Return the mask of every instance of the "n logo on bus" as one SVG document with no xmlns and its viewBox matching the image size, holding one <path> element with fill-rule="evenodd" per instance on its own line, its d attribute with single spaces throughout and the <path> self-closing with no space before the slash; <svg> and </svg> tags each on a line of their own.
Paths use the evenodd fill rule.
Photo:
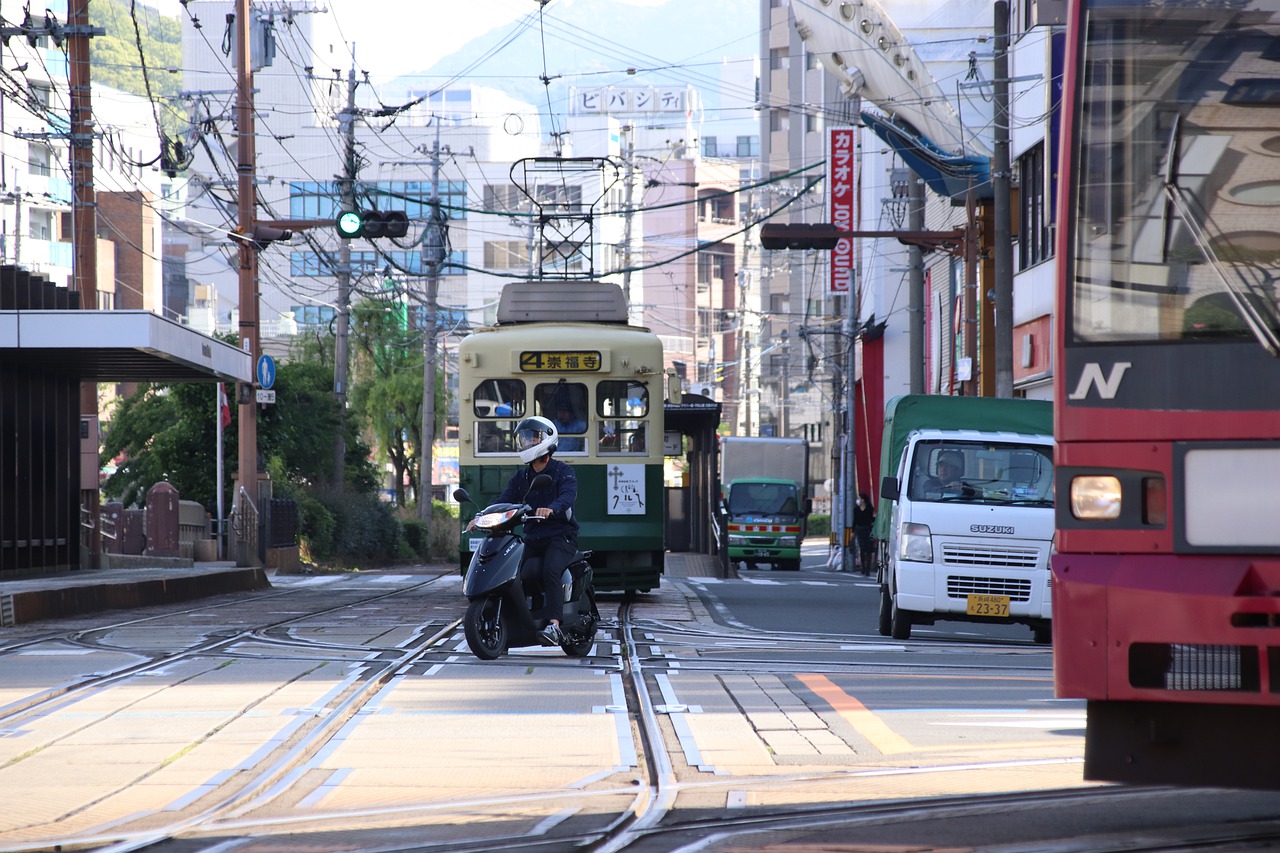
<svg viewBox="0 0 1280 853">
<path fill-rule="evenodd" d="M 1090 386 L 1096 387 L 1098 395 L 1101 399 L 1110 400 L 1115 398 L 1122 380 L 1125 373 L 1133 364 L 1128 362 L 1115 362 L 1111 367 L 1109 375 L 1104 378 L 1101 366 L 1097 363 L 1089 363 L 1085 365 L 1081 373 L 1079 381 L 1074 391 L 1068 395 L 1068 399 L 1075 400 L 1085 400 L 1089 393 Z"/>
</svg>

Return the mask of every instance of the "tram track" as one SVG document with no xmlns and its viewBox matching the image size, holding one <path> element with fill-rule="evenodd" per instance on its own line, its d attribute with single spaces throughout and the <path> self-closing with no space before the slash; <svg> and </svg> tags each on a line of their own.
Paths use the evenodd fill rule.
<svg viewBox="0 0 1280 853">
<path fill-rule="evenodd" d="M 779 839 L 826 833 L 878 833 L 887 828 L 1109 802 L 1127 807 L 1159 793 L 1144 789 L 1090 788 L 899 799 L 877 792 L 902 790 L 909 780 L 992 770 L 1008 772 L 1062 764 L 1072 759 L 996 756 L 985 762 L 949 756 L 924 766 L 913 762 L 865 760 L 848 767 L 812 767 L 715 775 L 690 760 L 664 688 L 673 673 L 736 674 L 815 672 L 867 673 L 872 664 L 834 664 L 827 655 L 850 650 L 848 640 L 786 637 L 779 644 L 798 656 L 786 661 L 759 659 L 755 645 L 701 659 L 690 652 L 710 638 L 747 643 L 748 635 L 656 625 L 627 600 L 619 605 L 616 619 L 604 619 L 598 645 L 585 660 L 519 652 L 495 661 L 476 661 L 462 647 L 456 621 L 422 623 L 388 643 L 373 627 L 366 643 L 327 633 L 349 624 L 350 610 L 432 587 L 429 581 L 373 595 L 356 596 L 307 613 L 269 620 L 186 647 L 97 682 L 99 690 L 189 658 L 348 665 L 339 685 L 227 777 L 196 790 L 179 809 L 148 812 L 60 836 L 57 847 L 115 853 L 257 853 L 288 848 L 290 834 L 306 833 L 308 850 L 444 853 L 581 850 L 605 853 L 664 851 L 726 853 Z M 603 713 L 624 716 L 634 754 L 633 770 L 606 767 L 580 784 L 532 789 L 495 782 L 491 793 L 433 797 L 366 808 L 298 805 L 317 785 L 317 775 L 344 765 L 320 759 L 378 715 L 402 689 L 438 695 L 444 685 L 428 679 L 436 671 L 518 691 L 536 669 L 542 683 L 565 680 L 598 694 L 601 675 L 621 684 L 622 704 Z M 79 634 L 75 640 L 110 651 L 128 650 L 106 625 Z M 0 843 L 2 853 L 52 849 L 48 843 Z M 441 587 L 426 600 L 443 612 L 457 591 Z M 672 651 L 677 633 L 687 644 L 676 657 L 649 653 L 655 642 Z M 947 675 L 962 677 L 984 667 L 948 667 Z M 501 743 L 516 762 L 521 754 L 518 739 Z M 1240 829 L 1240 835 L 1266 839 L 1269 828 Z M 311 637 L 300 626 L 325 614 L 336 618 L 317 622 Z M 1107 849 L 1146 850 L 1130 841 Z M 1002 674 L 1025 675 L 1021 664 Z M 1213 838 L 1229 838 L 1225 828 Z"/>
</svg>

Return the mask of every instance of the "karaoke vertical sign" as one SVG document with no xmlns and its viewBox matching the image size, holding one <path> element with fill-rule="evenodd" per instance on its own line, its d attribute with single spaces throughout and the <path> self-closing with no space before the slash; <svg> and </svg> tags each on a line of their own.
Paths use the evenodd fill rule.
<svg viewBox="0 0 1280 853">
<path fill-rule="evenodd" d="M 856 184 L 855 153 L 855 128 L 833 128 L 829 130 L 828 171 L 827 177 L 830 203 L 829 221 L 842 231 L 853 231 L 855 226 Z M 830 255 L 830 293 L 835 294 L 847 294 L 851 292 L 854 273 L 854 240 L 850 237 L 842 237 Z"/>
</svg>

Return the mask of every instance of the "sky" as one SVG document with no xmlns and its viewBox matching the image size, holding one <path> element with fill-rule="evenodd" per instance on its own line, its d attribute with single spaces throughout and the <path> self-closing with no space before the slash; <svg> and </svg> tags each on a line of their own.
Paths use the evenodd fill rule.
<svg viewBox="0 0 1280 853">
<path fill-rule="evenodd" d="M 511 24 L 540 10 L 538 0 L 326 0 L 320 5 L 329 9 L 347 42 L 356 44 L 356 59 L 375 82 L 383 82 L 404 74 L 425 69 L 463 44 L 492 32 L 495 38 Z M 638 6 L 662 6 L 679 0 L 550 0 L 546 11 L 561 10 L 579 3 L 612 4 Z M 179 0 L 144 0 L 166 15 L 178 16 L 183 13 Z"/>
</svg>

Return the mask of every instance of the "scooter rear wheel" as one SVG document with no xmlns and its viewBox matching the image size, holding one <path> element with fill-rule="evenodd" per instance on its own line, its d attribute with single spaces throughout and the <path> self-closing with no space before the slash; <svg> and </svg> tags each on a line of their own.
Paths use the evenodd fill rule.
<svg viewBox="0 0 1280 853">
<path fill-rule="evenodd" d="M 501 618 L 500 609 L 494 599 L 479 599 L 469 604 L 464 620 L 464 631 L 468 646 L 474 655 L 483 660 L 494 660 L 506 652 L 508 643 L 506 622 Z"/>
</svg>

